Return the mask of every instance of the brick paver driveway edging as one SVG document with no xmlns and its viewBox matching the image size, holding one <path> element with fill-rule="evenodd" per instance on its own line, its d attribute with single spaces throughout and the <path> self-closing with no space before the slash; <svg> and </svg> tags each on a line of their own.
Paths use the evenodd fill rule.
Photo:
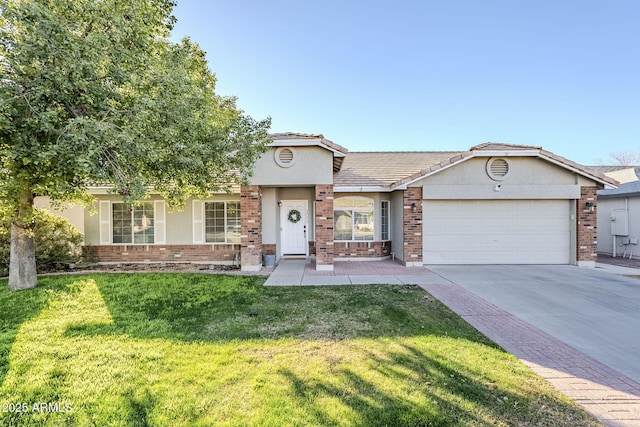
<svg viewBox="0 0 640 427">
<path fill-rule="evenodd" d="M 420 286 L 455 312 L 479 331 L 521 360 L 536 373 L 601 421 L 610 426 L 640 426 L 640 383 L 633 380 L 499 308 L 458 285 L 453 283 L 447 284 L 424 284 Z"/>
</svg>

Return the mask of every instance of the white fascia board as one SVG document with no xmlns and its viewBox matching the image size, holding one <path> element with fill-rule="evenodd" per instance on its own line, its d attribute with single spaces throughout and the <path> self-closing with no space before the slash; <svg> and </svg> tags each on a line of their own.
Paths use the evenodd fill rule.
<svg viewBox="0 0 640 427">
<path fill-rule="evenodd" d="M 92 186 L 87 189 L 88 194 L 95 195 L 119 195 L 112 192 L 114 186 Z M 233 184 L 231 194 L 240 194 L 240 187 Z M 212 195 L 224 195 L 230 193 L 223 191 L 214 192 L 210 193 Z M 153 191 L 153 187 L 150 187 L 148 195 L 153 195 L 158 193 Z"/>
<path fill-rule="evenodd" d="M 541 158 L 554 164 L 563 167 L 563 168 L 575 173 L 584 177 L 600 183 L 611 188 L 618 188 L 614 187 L 610 183 L 595 176 L 587 173 L 571 166 L 558 161 L 552 158 L 540 154 L 540 158 Z"/>
<path fill-rule="evenodd" d="M 471 155 L 432 171 L 412 180 L 397 186 L 392 187 L 391 190 L 406 190 L 408 186 L 420 180 L 443 171 L 449 168 L 476 157 L 535 157 L 540 156 L 540 150 L 477 150 L 471 152 Z"/>
<path fill-rule="evenodd" d="M 605 185 L 612 185 L 600 179 L 596 176 L 592 175 L 545 155 L 539 149 L 534 149 L 532 150 L 502 150 L 480 151 L 474 151 L 472 157 L 538 157 L 563 168 L 587 178 L 596 181 Z"/>
<path fill-rule="evenodd" d="M 301 138 L 297 139 L 287 139 L 275 140 L 269 145 L 274 147 L 287 146 L 300 146 L 319 145 L 322 141 L 318 138 Z"/>
<path fill-rule="evenodd" d="M 307 139 L 300 138 L 302 139 L 289 139 L 275 140 L 268 146 L 277 147 L 296 147 L 313 146 L 317 146 L 325 149 L 334 153 L 334 156 L 339 157 L 345 157 L 345 153 L 343 153 L 323 143 L 321 139 L 317 138 Z"/>
<path fill-rule="evenodd" d="M 389 192 L 393 191 L 388 187 L 384 186 L 343 186 L 337 187 L 337 185 L 334 189 L 334 193 L 358 192 Z"/>
<path fill-rule="evenodd" d="M 114 194 L 110 192 L 112 191 L 114 187 L 110 186 L 99 186 L 95 187 L 89 187 L 87 190 L 88 193 L 93 195 L 97 195 Z"/>
</svg>

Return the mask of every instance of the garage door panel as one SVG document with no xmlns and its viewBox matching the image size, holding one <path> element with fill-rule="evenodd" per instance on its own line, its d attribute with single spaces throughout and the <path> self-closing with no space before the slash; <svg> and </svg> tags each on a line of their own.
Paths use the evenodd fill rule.
<svg viewBox="0 0 640 427">
<path fill-rule="evenodd" d="M 566 264 L 570 262 L 570 202 L 566 200 L 507 200 L 449 201 L 424 201 L 424 251 L 424 263 L 441 264 L 467 263 L 472 264 Z"/>
</svg>

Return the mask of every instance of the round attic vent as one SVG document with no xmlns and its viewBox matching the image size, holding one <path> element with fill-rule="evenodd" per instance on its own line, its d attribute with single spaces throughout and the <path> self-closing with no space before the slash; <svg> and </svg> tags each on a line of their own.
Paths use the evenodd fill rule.
<svg viewBox="0 0 640 427">
<path fill-rule="evenodd" d="M 510 170 L 508 161 L 503 158 L 491 158 L 487 163 L 487 173 L 492 180 L 501 181 L 505 179 L 509 173 Z"/>
<path fill-rule="evenodd" d="M 295 162 L 297 158 L 296 153 L 293 148 L 289 147 L 279 147 L 275 152 L 275 160 L 278 165 L 282 167 L 288 167 L 292 166 Z"/>
</svg>

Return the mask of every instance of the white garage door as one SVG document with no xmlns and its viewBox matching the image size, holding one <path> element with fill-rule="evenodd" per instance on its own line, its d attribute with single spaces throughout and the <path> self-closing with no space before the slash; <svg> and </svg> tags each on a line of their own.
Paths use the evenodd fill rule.
<svg viewBox="0 0 640 427">
<path fill-rule="evenodd" d="M 424 201 L 423 258 L 425 264 L 568 264 L 570 260 L 570 200 L 489 200 L 441 201 Z"/>
</svg>

